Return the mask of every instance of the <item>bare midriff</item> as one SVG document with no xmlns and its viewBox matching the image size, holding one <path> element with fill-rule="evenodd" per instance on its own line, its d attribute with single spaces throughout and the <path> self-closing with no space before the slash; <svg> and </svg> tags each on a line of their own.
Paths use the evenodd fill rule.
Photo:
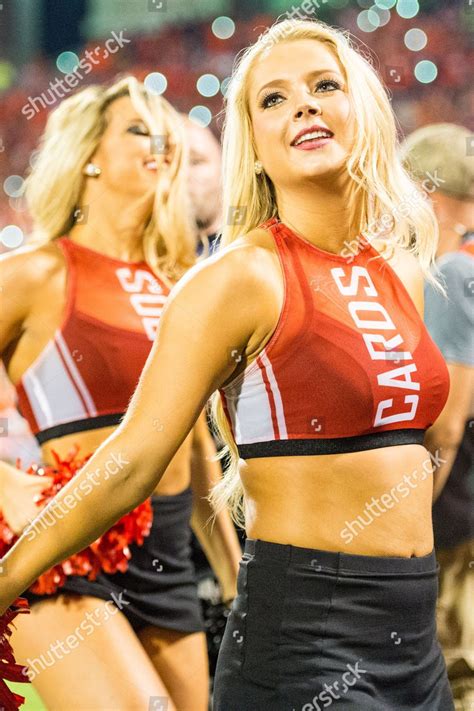
<svg viewBox="0 0 474 711">
<path fill-rule="evenodd" d="M 240 473 L 245 493 L 246 511 L 246 531 L 247 537 L 308 548 L 364 555 L 406 557 L 427 555 L 434 549 L 431 519 L 432 489 L 432 461 L 427 450 L 419 444 L 410 444 L 342 454 L 256 458 L 240 461 Z"/>
</svg>

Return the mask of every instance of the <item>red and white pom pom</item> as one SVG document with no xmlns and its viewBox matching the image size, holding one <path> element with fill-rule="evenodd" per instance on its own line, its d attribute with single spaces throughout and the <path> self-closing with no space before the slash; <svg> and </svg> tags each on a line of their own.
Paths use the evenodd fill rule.
<svg viewBox="0 0 474 711">
<path fill-rule="evenodd" d="M 12 623 L 15 617 L 19 614 L 30 612 L 27 600 L 23 598 L 17 598 L 0 618 L 0 709 L 3 711 L 17 711 L 25 701 L 25 697 L 13 692 L 4 681 L 29 683 L 29 679 L 27 675 L 27 667 L 17 664 L 15 661 L 12 648 L 9 639 L 12 633 Z"/>
<path fill-rule="evenodd" d="M 66 581 L 67 576 L 74 575 L 86 576 L 90 580 L 94 580 L 101 571 L 111 574 L 126 571 L 131 554 L 129 546 L 132 542 L 142 546 L 145 537 L 150 533 L 153 515 L 150 498 L 148 498 L 133 510 L 125 515 L 98 539 L 86 548 L 45 572 L 30 587 L 31 592 L 39 595 L 55 593 Z M 36 504 L 43 509 L 55 496 L 73 477 L 92 455 L 91 453 L 79 459 L 77 455 L 79 449 L 77 445 L 65 459 L 61 459 L 56 452 L 52 451 L 55 461 L 55 465 L 31 465 L 26 473 L 53 478 L 50 486 L 42 492 Z M 19 537 L 11 531 L 0 510 L 0 558 L 11 548 Z M 19 461 L 16 468 L 21 468 Z"/>
</svg>

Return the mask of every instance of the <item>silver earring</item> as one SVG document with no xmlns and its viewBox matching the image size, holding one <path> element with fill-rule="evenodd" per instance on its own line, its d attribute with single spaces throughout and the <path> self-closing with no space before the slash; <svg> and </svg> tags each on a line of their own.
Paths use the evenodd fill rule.
<svg viewBox="0 0 474 711">
<path fill-rule="evenodd" d="M 85 166 L 84 170 L 84 174 L 90 177 L 98 177 L 101 173 L 101 168 L 91 162 L 90 162 Z"/>
<path fill-rule="evenodd" d="M 255 161 L 254 165 L 254 169 L 256 174 L 261 174 L 263 171 L 263 166 L 261 162 L 262 161 Z"/>
</svg>

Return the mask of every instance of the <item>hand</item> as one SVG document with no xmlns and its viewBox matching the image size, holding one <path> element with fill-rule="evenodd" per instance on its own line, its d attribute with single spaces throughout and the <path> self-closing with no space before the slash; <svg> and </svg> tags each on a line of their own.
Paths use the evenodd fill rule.
<svg viewBox="0 0 474 711">
<path fill-rule="evenodd" d="M 231 609 L 234 598 L 235 597 L 229 597 L 231 598 L 223 599 L 223 603 L 226 607 L 227 609 Z"/>
<path fill-rule="evenodd" d="M 44 489 L 48 488 L 53 482 L 52 477 L 28 474 L 19 469 L 4 462 L 0 462 L 0 509 L 7 524 L 15 534 L 20 534 L 24 529 L 37 515 L 42 507 L 37 505 L 36 500 Z"/>
<path fill-rule="evenodd" d="M 223 585 L 222 582 L 220 583 L 221 591 L 221 596 L 222 602 L 226 607 L 230 609 L 233 601 L 237 594 L 236 583 L 235 579 L 232 584 L 227 584 Z"/>
<path fill-rule="evenodd" d="M 5 597 L 4 585 L 0 584 L 0 618 L 3 618 L 2 625 L 7 627 L 7 630 L 4 629 L 3 639 L 0 637 L 0 656 L 4 653 L 12 650 L 8 650 L 8 627 L 13 627 L 14 623 L 12 624 L 13 619 L 19 614 L 29 613 L 30 609 L 28 601 L 20 596 L 12 596 L 11 592 L 6 593 L 7 597 Z M 8 619 L 3 617 L 8 609 Z M 11 677 L 6 677 L 12 681 L 16 680 Z M 2 678 L 0 668 L 0 679 Z M 23 678 L 21 681 L 25 681 Z"/>
<path fill-rule="evenodd" d="M 0 577 L 0 618 L 1 618 L 14 601 L 8 589 L 8 584 Z M 0 559 L 0 571 L 1 569 L 3 559 Z"/>
</svg>

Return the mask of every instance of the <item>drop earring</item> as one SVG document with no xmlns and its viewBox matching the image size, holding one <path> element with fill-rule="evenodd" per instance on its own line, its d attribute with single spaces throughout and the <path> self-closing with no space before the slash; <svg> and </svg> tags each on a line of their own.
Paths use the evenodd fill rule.
<svg viewBox="0 0 474 711">
<path fill-rule="evenodd" d="M 261 174 L 263 171 L 263 166 L 261 162 L 262 161 L 257 160 L 254 164 L 254 169 L 256 174 Z"/>
<path fill-rule="evenodd" d="M 85 167 L 84 170 L 84 174 L 88 176 L 89 177 L 98 177 L 101 173 L 101 168 L 90 161 Z"/>
</svg>

